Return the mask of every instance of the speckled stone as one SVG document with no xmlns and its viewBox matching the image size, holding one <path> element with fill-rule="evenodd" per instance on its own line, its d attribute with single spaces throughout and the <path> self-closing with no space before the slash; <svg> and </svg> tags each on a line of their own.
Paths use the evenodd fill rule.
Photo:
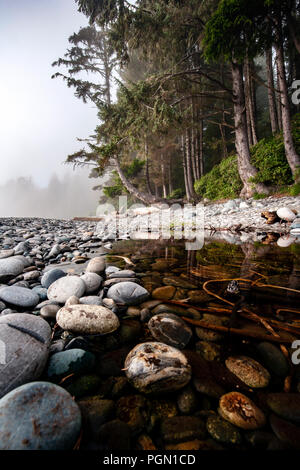
<svg viewBox="0 0 300 470">
<path fill-rule="evenodd" d="M 229 422 L 234 425 L 245 430 L 252 430 L 260 428 L 264 426 L 266 422 L 265 414 L 253 403 L 253 401 L 244 395 L 238 392 L 231 392 L 224 395 L 220 398 L 219 407 L 218 411 L 221 417 Z"/>
<path fill-rule="evenodd" d="M 190 381 L 191 375 L 191 368 L 185 356 L 177 349 L 165 344 L 161 343 L 148 342 L 139 344 L 127 355 L 124 366 L 126 375 L 135 388 L 144 393 L 159 393 L 177 390 L 185 386 Z"/>
<path fill-rule="evenodd" d="M 263 366 L 253 359 L 245 356 L 238 356 L 236 357 L 230 357 L 226 359 L 225 363 L 227 368 L 241 380 L 247 385 L 252 388 L 260 388 L 267 387 L 271 378 L 269 373 Z"/>
<path fill-rule="evenodd" d="M 60 309 L 56 316 L 57 322 L 61 328 L 81 334 L 105 334 L 110 333 L 118 329 L 120 325 L 118 318 L 112 311 L 102 306 L 77 304 L 79 305 L 72 305 L 68 307 L 64 307 Z"/>
<path fill-rule="evenodd" d="M 236 445 L 240 444 L 242 440 L 241 435 L 238 429 L 229 422 L 224 420 L 218 416 L 210 416 L 207 421 L 207 428 L 208 432 L 211 436 L 214 439 L 218 442 L 227 444 Z"/>
<path fill-rule="evenodd" d="M 78 406 L 72 398 L 71 395 L 62 388 L 48 382 L 31 382 L 15 389 L 3 397 L 0 401 L 0 450 L 71 450 L 76 442 L 81 428 L 81 414 Z"/>
</svg>

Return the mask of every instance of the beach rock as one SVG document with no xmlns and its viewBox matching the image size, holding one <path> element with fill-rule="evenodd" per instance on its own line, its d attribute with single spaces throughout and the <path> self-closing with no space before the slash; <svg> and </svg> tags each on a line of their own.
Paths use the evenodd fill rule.
<svg viewBox="0 0 300 470">
<path fill-rule="evenodd" d="M 43 371 L 48 357 L 51 334 L 51 329 L 47 322 L 43 319 L 26 313 L 12 313 L 0 317 L 0 346 L 3 354 L 0 357 L 0 397 L 1 397 L 15 388 L 27 382 L 38 379 Z"/>
<path fill-rule="evenodd" d="M 23 272 L 25 266 L 23 261 L 18 258 L 19 257 L 11 256 L 13 257 L 3 258 L 5 259 L 0 259 L 0 282 L 6 282 L 14 278 Z"/>
<path fill-rule="evenodd" d="M 0 401 L 0 450 L 71 450 L 76 442 L 81 428 L 81 414 L 78 406 L 74 401 L 69 393 L 59 386 L 46 382 L 32 382 L 17 388 L 6 395 Z"/>
<path fill-rule="evenodd" d="M 154 338 L 158 341 L 172 346 L 181 349 L 185 348 L 189 342 L 192 336 L 192 331 L 190 327 L 179 317 L 173 314 L 164 313 L 164 314 L 155 315 L 149 320 L 148 325 L 150 331 Z"/>
<path fill-rule="evenodd" d="M 296 240 L 296 238 L 290 235 L 283 235 L 285 236 L 281 236 L 277 241 L 277 245 L 281 247 L 287 247 L 293 244 Z"/>
<path fill-rule="evenodd" d="M 131 278 L 135 277 L 136 273 L 134 271 L 130 270 L 118 270 L 118 271 L 110 273 L 107 277 L 108 279 L 119 278 Z"/>
<path fill-rule="evenodd" d="M 36 306 L 40 301 L 39 296 L 31 290 L 23 287 L 9 286 L 10 287 L 5 287 L 0 290 L 0 299 L 6 303 L 12 305 L 16 307 L 25 308 L 31 308 Z"/>
<path fill-rule="evenodd" d="M 177 397 L 177 405 L 180 412 L 185 415 L 190 415 L 194 413 L 199 405 L 199 401 L 197 396 L 195 392 L 191 386 L 187 386 L 186 388 L 182 389 L 179 393 Z"/>
<path fill-rule="evenodd" d="M 216 415 L 211 415 L 208 419 L 206 424 L 208 432 L 212 438 L 221 443 L 233 445 L 237 445 L 241 443 L 242 439 L 241 435 L 238 429 L 229 422 L 224 420 L 220 417 Z"/>
<path fill-rule="evenodd" d="M 52 304 L 53 305 L 47 305 L 41 308 L 40 313 L 41 317 L 48 319 L 55 319 L 57 313 L 61 306 Z"/>
<path fill-rule="evenodd" d="M 118 283 L 110 287 L 107 293 L 107 297 L 113 299 L 117 303 L 125 304 L 130 306 L 131 305 L 136 305 L 141 303 L 148 299 L 150 293 L 146 289 L 139 285 L 135 283 L 131 282 L 121 282 L 123 283 Z"/>
<path fill-rule="evenodd" d="M 200 418 L 191 416 L 174 416 L 176 417 L 167 418 L 163 419 L 161 423 L 160 432 L 162 438 L 164 442 L 169 443 L 176 443 L 189 440 L 195 439 L 199 439 L 203 440 L 206 436 L 206 430 L 204 422 Z"/>
<path fill-rule="evenodd" d="M 99 296 L 95 296 L 89 295 L 91 296 L 85 296 L 80 298 L 79 301 L 80 304 L 91 305 L 102 305 L 102 301 L 100 297 Z"/>
<path fill-rule="evenodd" d="M 255 346 L 260 356 L 260 359 L 263 364 L 270 372 L 279 377 L 283 377 L 283 378 L 287 376 L 289 371 L 289 365 L 287 360 L 279 348 L 275 345 L 271 343 L 267 342 L 262 342 Z"/>
<path fill-rule="evenodd" d="M 62 270 L 58 268 L 54 268 L 49 270 L 44 273 L 41 279 L 41 284 L 44 288 L 48 289 L 52 283 L 61 278 L 66 276 L 66 273 Z"/>
<path fill-rule="evenodd" d="M 74 296 L 80 298 L 85 293 L 86 286 L 83 280 L 77 276 L 71 276 L 62 277 L 52 283 L 48 289 L 48 299 L 56 301 L 59 303 L 63 304 L 67 301 L 69 297 Z"/>
<path fill-rule="evenodd" d="M 111 275 L 109 274 L 115 273 L 119 271 L 121 271 L 121 269 L 115 266 L 108 266 L 105 270 L 105 272 L 106 276 Z"/>
<path fill-rule="evenodd" d="M 293 422 L 300 425 L 300 393 L 268 393 L 266 397 L 266 403 L 270 410 L 280 417 Z"/>
<path fill-rule="evenodd" d="M 50 380 L 57 381 L 61 380 L 62 378 L 71 374 L 79 374 L 84 372 L 88 372 L 92 370 L 95 364 L 95 356 L 91 353 L 81 349 L 74 349 L 76 348 L 54 354 L 50 357 L 47 370 L 47 375 Z"/>
<path fill-rule="evenodd" d="M 196 328 L 196 333 L 198 337 L 200 340 L 209 341 L 221 341 L 224 336 L 224 334 L 223 333 L 219 333 L 214 331 L 199 327 Z M 202 323 L 200 322 L 211 324 L 218 326 L 227 326 L 228 324 L 228 318 L 210 314 L 203 314 L 202 318 L 199 322 L 200 325 Z"/>
<path fill-rule="evenodd" d="M 86 286 L 85 294 L 91 294 L 95 292 L 99 289 L 102 282 L 102 277 L 95 273 L 91 272 L 86 273 L 80 277 L 84 282 Z"/>
<path fill-rule="evenodd" d="M 56 316 L 57 322 L 61 328 L 81 334 L 105 334 L 110 333 L 118 329 L 120 325 L 118 318 L 112 311 L 102 306 L 77 304 L 79 305 L 72 305 L 68 307 L 64 307 L 60 309 Z"/>
<path fill-rule="evenodd" d="M 260 428 L 264 426 L 266 422 L 265 414 L 255 405 L 253 401 L 244 395 L 238 392 L 231 392 L 224 395 L 220 398 L 218 411 L 221 417 L 232 424 L 244 430 L 252 430 Z"/>
<path fill-rule="evenodd" d="M 177 289 L 173 286 L 162 286 L 164 287 L 159 287 L 155 289 L 152 291 L 152 295 L 153 299 L 165 300 L 169 300 L 173 298 L 175 294 L 176 290 Z"/>
<path fill-rule="evenodd" d="M 86 268 L 86 273 L 90 272 L 98 274 L 100 274 L 104 271 L 106 266 L 106 262 L 104 257 L 93 257 L 89 262 Z"/>
<path fill-rule="evenodd" d="M 127 355 L 124 366 L 126 375 L 135 388 L 144 393 L 157 393 L 174 391 L 184 387 L 190 381 L 191 375 L 191 369 L 185 356 L 177 349 L 165 344 L 161 343 L 148 342 L 139 344 Z"/>
<path fill-rule="evenodd" d="M 296 215 L 290 208 L 286 207 L 281 207 L 283 208 L 279 208 L 276 212 L 278 217 L 284 221 L 293 222 L 296 217 Z"/>
<path fill-rule="evenodd" d="M 245 356 L 228 357 L 225 362 L 227 368 L 241 380 L 247 385 L 252 388 L 260 388 L 267 387 L 269 383 L 270 379 L 270 374 L 263 366 L 253 359 Z"/>
<path fill-rule="evenodd" d="M 66 385 L 65 388 L 71 395 L 73 397 L 76 399 L 89 396 L 96 393 L 100 386 L 101 382 L 100 378 L 95 374 L 88 374 L 77 377 L 73 378 L 71 384 Z"/>
<path fill-rule="evenodd" d="M 88 432 L 92 439 L 98 440 L 99 438 L 100 428 L 104 423 L 108 421 L 113 417 L 115 408 L 114 401 L 107 399 L 103 399 L 99 396 L 95 396 L 79 400 L 78 405 L 81 411 L 83 421 L 85 430 Z"/>
<path fill-rule="evenodd" d="M 296 449 L 300 450 L 300 428 L 294 424 L 291 423 L 279 417 L 274 414 L 271 414 L 269 419 L 271 427 L 273 431 L 279 440 L 286 444 L 290 448 Z"/>
<path fill-rule="evenodd" d="M 68 307 L 72 305 L 76 305 L 80 303 L 80 299 L 77 296 L 73 295 L 70 297 L 69 297 L 65 303 L 65 307 Z"/>
</svg>

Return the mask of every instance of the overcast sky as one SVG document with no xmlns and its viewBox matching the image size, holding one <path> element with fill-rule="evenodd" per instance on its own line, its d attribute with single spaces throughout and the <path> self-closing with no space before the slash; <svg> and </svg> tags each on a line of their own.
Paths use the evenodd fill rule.
<svg viewBox="0 0 300 470">
<path fill-rule="evenodd" d="M 55 70 L 51 65 L 53 61 L 64 54 L 68 46 L 68 37 L 82 26 L 87 26 L 87 18 L 78 12 L 75 0 L 0 0 L 0 58 L 1 62 L 0 85 L 0 135 L 1 139 L 0 152 L 1 165 L 0 170 L 0 186 L 9 179 L 21 176 L 33 176 L 34 181 L 41 186 L 46 186 L 53 171 L 60 175 L 68 168 L 62 164 L 68 154 L 80 149 L 82 144 L 76 141 L 76 137 L 85 138 L 92 133 L 97 123 L 96 110 L 92 104 L 84 104 L 74 96 L 73 91 L 60 79 L 50 79 Z"/>
</svg>

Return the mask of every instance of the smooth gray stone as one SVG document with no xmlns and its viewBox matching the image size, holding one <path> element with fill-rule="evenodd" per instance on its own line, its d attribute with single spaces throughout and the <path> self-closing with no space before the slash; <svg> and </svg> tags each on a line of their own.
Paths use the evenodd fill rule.
<svg viewBox="0 0 300 470">
<path fill-rule="evenodd" d="M 9 286 L 0 290 L 0 299 L 9 304 L 18 307 L 30 308 L 34 307 L 38 304 L 40 300 L 38 295 L 31 290 L 24 287 Z"/>
<path fill-rule="evenodd" d="M 134 271 L 130 270 L 120 270 L 122 271 L 114 272 L 108 275 L 108 279 L 117 278 L 131 278 L 136 276 L 136 274 Z"/>
<path fill-rule="evenodd" d="M 107 297 L 113 299 L 117 303 L 122 303 L 128 305 L 135 305 L 139 304 L 143 302 L 149 298 L 149 293 L 146 289 L 139 285 L 133 282 L 120 282 L 110 287 L 107 293 Z"/>
<path fill-rule="evenodd" d="M 81 413 L 78 406 L 67 391 L 57 385 L 46 382 L 32 382 L 17 388 L 8 394 L 0 400 L 0 450 L 71 450 L 74 446 L 78 438 L 81 426 Z"/>
<path fill-rule="evenodd" d="M 103 280 L 103 278 L 97 274 L 92 272 L 88 272 L 86 273 L 80 277 L 84 282 L 86 286 L 85 294 L 91 294 L 96 292 L 100 287 Z"/>
<path fill-rule="evenodd" d="M 84 281 L 77 276 L 67 276 L 59 279 L 52 283 L 48 289 L 48 299 L 56 301 L 63 304 L 67 301 L 69 297 L 74 296 L 78 297 L 78 298 L 82 297 L 85 292 L 86 288 Z"/>
<path fill-rule="evenodd" d="M 11 313 L 0 317 L 0 351 L 3 351 L 0 355 L 0 397 L 1 397 L 18 386 L 38 378 L 43 371 L 48 357 L 51 334 L 51 329 L 48 323 L 40 317 L 31 314 L 23 313 Z"/>
<path fill-rule="evenodd" d="M 48 289 L 53 282 L 62 277 L 66 276 L 66 273 L 62 270 L 58 268 L 54 268 L 44 273 L 41 279 L 41 284 L 44 288 Z"/>
<path fill-rule="evenodd" d="M 121 271 L 121 269 L 115 266 L 109 266 L 105 269 L 105 273 L 107 276 L 112 273 L 117 273 L 115 272 Z"/>
<path fill-rule="evenodd" d="M 108 279 L 104 282 L 103 287 L 110 287 L 113 285 L 117 284 L 121 282 L 131 282 L 139 284 L 141 282 L 136 278 L 111 278 L 113 279 Z"/>
<path fill-rule="evenodd" d="M 0 259 L 0 282 L 5 282 L 11 279 L 12 279 L 22 273 L 24 269 L 24 263 L 17 257 L 13 256 L 8 258 Z"/>
<path fill-rule="evenodd" d="M 103 304 L 102 301 L 99 296 L 85 296 L 80 298 L 80 304 L 91 305 L 99 305 L 101 306 Z"/>
</svg>

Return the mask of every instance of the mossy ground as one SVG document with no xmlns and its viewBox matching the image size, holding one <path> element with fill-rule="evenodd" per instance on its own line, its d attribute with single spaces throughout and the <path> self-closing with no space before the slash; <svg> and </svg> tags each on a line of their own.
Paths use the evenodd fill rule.
<svg viewBox="0 0 300 470">
<path fill-rule="evenodd" d="M 257 145 L 251 147 L 251 157 L 252 163 L 258 170 L 257 176 L 251 181 L 254 183 L 263 183 L 270 188 L 272 192 L 281 193 L 282 191 L 292 196 L 296 196 L 300 194 L 300 183 L 294 183 L 291 171 L 285 156 L 285 153 L 282 132 L 272 137 L 260 140 Z M 195 183 L 195 191 L 200 196 L 212 200 L 228 199 L 238 197 L 242 187 L 242 183 L 238 172 L 236 155 L 233 155 L 223 160 L 208 173 Z M 293 136 L 297 152 L 300 153 L 300 112 L 293 117 Z M 255 198 L 266 197 L 266 195 L 258 196 Z"/>
</svg>

